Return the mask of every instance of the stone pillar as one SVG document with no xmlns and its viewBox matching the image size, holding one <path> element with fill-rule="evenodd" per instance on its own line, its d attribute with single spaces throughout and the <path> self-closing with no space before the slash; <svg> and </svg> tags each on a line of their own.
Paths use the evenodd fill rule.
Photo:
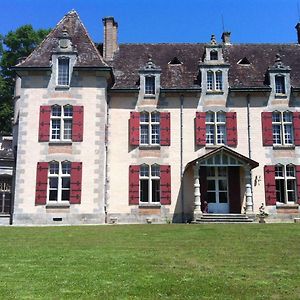
<svg viewBox="0 0 300 300">
<path fill-rule="evenodd" d="M 202 215 L 201 206 L 201 200 L 200 196 L 201 196 L 200 192 L 200 188 L 199 171 L 199 164 L 197 161 L 194 166 L 194 219 L 198 218 L 197 217 L 197 216 Z"/>
<path fill-rule="evenodd" d="M 253 213 L 253 200 L 251 184 L 251 172 L 250 168 L 245 168 L 245 172 L 246 190 L 246 214 L 250 214 Z"/>
</svg>

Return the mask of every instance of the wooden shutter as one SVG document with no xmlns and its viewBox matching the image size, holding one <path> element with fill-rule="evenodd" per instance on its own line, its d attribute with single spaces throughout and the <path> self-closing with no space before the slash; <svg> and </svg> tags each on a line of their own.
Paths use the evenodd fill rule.
<svg viewBox="0 0 300 300">
<path fill-rule="evenodd" d="M 140 141 L 140 113 L 138 112 L 131 112 L 130 115 L 129 129 L 129 133 L 130 145 L 137 146 L 139 145 Z"/>
<path fill-rule="evenodd" d="M 265 193 L 265 197 L 266 205 L 276 205 L 276 193 L 275 174 L 275 166 L 273 165 L 266 165 L 264 168 L 264 175 Z"/>
<path fill-rule="evenodd" d="M 129 205 L 138 205 L 139 203 L 139 178 L 140 166 L 138 165 L 130 165 L 129 168 Z"/>
<path fill-rule="evenodd" d="M 40 106 L 39 125 L 39 132 L 38 141 L 41 142 L 47 142 L 49 141 L 50 133 L 50 120 L 51 110 L 51 106 Z"/>
<path fill-rule="evenodd" d="M 72 141 L 75 142 L 82 142 L 83 140 L 83 133 L 84 115 L 84 107 L 82 106 L 73 106 L 73 113 L 72 132 Z"/>
<path fill-rule="evenodd" d="M 261 116 L 262 124 L 262 132 L 263 146 L 272 146 L 273 144 L 273 138 L 272 119 L 272 112 L 262 112 Z"/>
<path fill-rule="evenodd" d="M 229 146 L 236 147 L 237 145 L 237 123 L 236 112 L 227 112 L 226 115 L 226 127 L 227 145 Z"/>
<path fill-rule="evenodd" d="M 48 175 L 48 162 L 38 162 L 37 165 L 36 184 L 36 190 L 35 201 L 35 205 L 45 205 L 47 201 L 47 195 Z"/>
<path fill-rule="evenodd" d="M 161 113 L 160 114 L 160 145 L 165 146 L 170 146 L 170 113 L 168 112 L 163 112 Z"/>
<path fill-rule="evenodd" d="M 80 162 L 72 162 L 71 165 L 71 170 L 70 189 L 70 204 L 80 204 L 81 202 L 81 197 L 82 177 L 82 163 Z"/>
<path fill-rule="evenodd" d="M 171 167 L 168 165 L 161 165 L 160 168 L 160 203 L 163 205 L 170 205 L 171 203 Z"/>
<path fill-rule="evenodd" d="M 199 174 L 200 176 L 199 181 L 200 179 L 200 191 L 201 207 L 201 211 L 205 213 L 209 211 L 204 211 L 207 210 L 207 176 L 206 167 L 200 166 Z M 205 204 L 206 201 L 206 205 Z M 206 208 L 204 207 L 206 206 Z"/>
<path fill-rule="evenodd" d="M 293 115 L 293 122 L 294 138 L 294 142 L 295 146 L 300 146 L 300 112 L 294 112 Z"/>
<path fill-rule="evenodd" d="M 300 165 L 296 165 L 298 166 L 295 166 L 296 171 L 296 175 L 297 189 L 297 203 L 300 204 Z"/>
<path fill-rule="evenodd" d="M 205 126 L 206 113 L 204 112 L 196 112 L 195 125 L 195 131 L 196 145 L 199 146 L 205 146 L 206 142 L 206 124 Z"/>
</svg>

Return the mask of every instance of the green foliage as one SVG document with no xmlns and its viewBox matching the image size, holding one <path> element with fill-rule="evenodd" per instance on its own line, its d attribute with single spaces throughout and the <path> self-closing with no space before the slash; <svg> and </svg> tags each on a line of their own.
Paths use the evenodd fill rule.
<svg viewBox="0 0 300 300">
<path fill-rule="evenodd" d="M 13 110 L 13 102 L 12 100 L 14 88 L 14 73 L 11 69 L 11 67 L 16 65 L 20 57 L 27 57 L 42 41 L 49 32 L 51 30 L 46 30 L 42 29 L 38 30 L 34 30 L 31 25 L 24 25 L 14 31 L 10 31 L 6 36 L 0 36 L 0 133 L 11 133 L 11 121 Z"/>
<path fill-rule="evenodd" d="M 265 224 L 161 225 L 128 225 L 67 227 L 0 227 L 0 291 L 1 299 L 165 299 L 223 299 L 299 299 L 300 291 L 300 261 L 299 256 L 300 232 L 298 224 Z"/>
</svg>

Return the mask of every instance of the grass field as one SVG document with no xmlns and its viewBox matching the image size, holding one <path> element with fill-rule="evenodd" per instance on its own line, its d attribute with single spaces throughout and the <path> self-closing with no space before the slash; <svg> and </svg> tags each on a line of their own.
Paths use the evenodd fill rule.
<svg viewBox="0 0 300 300">
<path fill-rule="evenodd" d="M 0 299 L 187 299 L 300 299 L 300 226 L 296 224 L 258 224 L 228 225 L 217 224 L 213 225 L 145 225 L 62 227 L 36 227 L 0 227 Z"/>
</svg>

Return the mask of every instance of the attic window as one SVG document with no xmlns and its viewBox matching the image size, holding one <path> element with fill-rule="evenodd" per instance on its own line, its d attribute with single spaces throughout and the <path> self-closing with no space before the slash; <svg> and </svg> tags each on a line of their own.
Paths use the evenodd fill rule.
<svg viewBox="0 0 300 300">
<path fill-rule="evenodd" d="M 245 66 L 249 65 L 250 65 L 250 64 L 249 60 L 245 57 L 243 59 L 239 60 L 237 64 L 242 65 L 247 65 Z"/>
<path fill-rule="evenodd" d="M 175 57 L 168 63 L 171 65 L 178 65 L 183 63 L 176 57 Z"/>
<path fill-rule="evenodd" d="M 212 50 L 211 52 L 210 50 L 210 60 L 218 60 L 218 52 L 216 50 Z"/>
</svg>

